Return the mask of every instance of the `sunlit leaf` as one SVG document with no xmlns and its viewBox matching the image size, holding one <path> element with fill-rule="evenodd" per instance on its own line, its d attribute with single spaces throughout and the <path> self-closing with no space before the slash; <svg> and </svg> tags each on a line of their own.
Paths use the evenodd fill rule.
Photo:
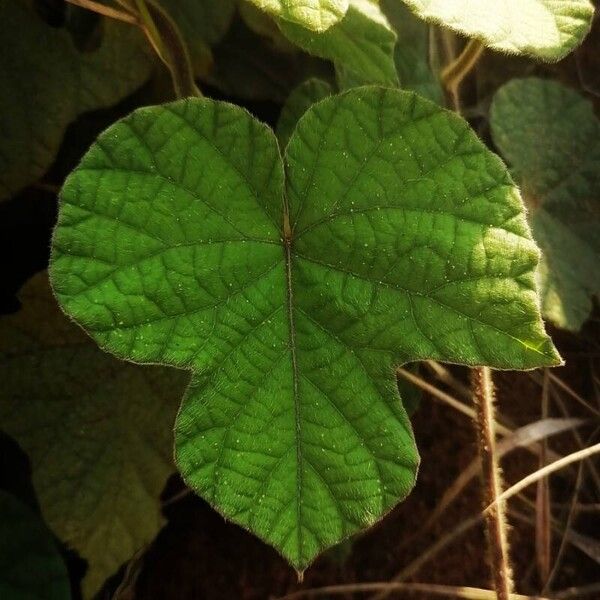
<svg viewBox="0 0 600 600">
<path fill-rule="evenodd" d="M 136 362 L 172 364 L 194 372 L 176 423 L 176 461 L 187 483 L 223 514 L 273 545 L 299 570 L 306 568 L 319 552 L 382 518 L 413 487 L 418 459 L 411 428 L 394 380 L 395 365 L 430 358 L 460 363 L 522 369 L 557 364 L 560 360 L 540 321 L 534 277 L 539 252 L 530 237 L 520 197 L 502 162 L 479 141 L 464 120 L 415 94 L 367 86 L 322 101 L 307 110 L 287 145 L 284 169 L 275 135 L 241 108 L 207 99 L 192 99 L 135 112 L 102 135 L 64 186 L 53 248 L 52 281 L 61 305 L 108 351 Z"/>
</svg>

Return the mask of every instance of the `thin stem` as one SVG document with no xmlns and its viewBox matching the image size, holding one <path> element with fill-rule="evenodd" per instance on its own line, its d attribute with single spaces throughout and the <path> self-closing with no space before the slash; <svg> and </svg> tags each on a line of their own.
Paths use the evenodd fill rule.
<svg viewBox="0 0 600 600">
<path fill-rule="evenodd" d="M 486 522 L 488 542 L 491 552 L 491 560 L 495 586 L 498 600 L 509 600 L 513 586 L 511 570 L 509 564 L 505 507 L 504 503 L 497 501 L 501 494 L 502 485 L 500 469 L 497 458 L 494 413 L 494 388 L 491 370 L 487 367 L 478 367 L 471 371 L 472 386 L 477 415 L 477 430 L 479 451 L 481 459 L 484 490 L 484 505 L 493 504 L 493 509 L 486 511 Z"/>
<path fill-rule="evenodd" d="M 133 15 L 127 12 L 118 10 L 102 4 L 93 0 L 67 0 L 68 3 L 81 7 L 107 17 L 131 24 L 139 25 L 138 19 Z"/>
<path fill-rule="evenodd" d="M 478 40 L 471 39 L 462 50 L 461 54 L 442 70 L 441 77 L 442 83 L 445 89 L 448 93 L 452 101 L 455 110 L 460 113 L 460 102 L 459 89 L 462 82 L 474 67 L 483 53 L 484 47 Z"/>
</svg>

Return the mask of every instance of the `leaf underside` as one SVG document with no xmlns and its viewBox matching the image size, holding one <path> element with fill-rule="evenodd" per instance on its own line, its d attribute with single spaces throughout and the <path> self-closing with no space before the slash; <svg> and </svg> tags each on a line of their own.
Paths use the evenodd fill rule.
<svg viewBox="0 0 600 600">
<path fill-rule="evenodd" d="M 481 144 L 464 120 L 411 93 L 369 86 L 325 99 L 306 112 L 286 148 L 285 171 L 273 133 L 240 108 L 207 99 L 194 99 L 136 111 L 103 134 L 65 184 L 53 245 L 52 282 L 62 306 L 106 349 L 129 360 L 186 367 L 194 372 L 176 423 L 176 462 L 187 483 L 219 511 L 274 546 L 298 571 L 306 568 L 319 552 L 377 521 L 412 489 L 419 460 L 411 428 L 394 382 L 395 365 L 430 358 L 467 364 L 487 364 L 499 368 L 531 368 L 560 361 L 540 322 L 534 278 L 538 255 L 525 220 L 521 199 L 501 161 Z"/>
<path fill-rule="evenodd" d="M 558 61 L 579 45 L 590 29 L 594 11 L 592 4 L 587 0 L 401 0 L 420 18 L 449 28 L 461 34 L 478 39 L 486 46 L 495 50 L 512 54 L 523 54 L 551 62 Z"/>
<path fill-rule="evenodd" d="M 32 469 L 32 480 L 45 520 L 56 535 L 89 562 L 83 585 L 84 597 L 91 598 L 109 576 L 113 574 L 142 547 L 150 542 L 163 524 L 159 496 L 174 467 L 172 460 L 172 428 L 181 393 L 185 388 L 185 374 L 172 369 L 145 368 L 120 361 L 100 351 L 95 343 L 62 314 L 51 293 L 46 273 L 40 273 L 27 283 L 20 295 L 23 307 L 18 313 L 0 318 L 0 428 L 13 437 L 28 454 Z"/>
<path fill-rule="evenodd" d="M 0 200 L 8 197 L 41 177 L 50 166 L 56 155 L 67 125 L 84 112 L 113 105 L 139 87 L 149 77 L 151 66 L 142 35 L 130 25 L 110 20 L 103 21 L 102 40 L 99 48 L 88 52 L 78 50 L 66 29 L 54 28 L 46 24 L 22 2 L 17 0 L 0 0 L 0 40 L 2 44 L 2 59 L 0 63 L 0 112 L 3 116 L 3 127 L 0 139 Z"/>
<path fill-rule="evenodd" d="M 495 96 L 491 111 L 492 133 L 496 144 L 513 167 L 514 173 L 521 186 L 530 211 L 530 221 L 534 236 L 543 252 L 539 273 L 543 314 L 558 326 L 577 331 L 592 311 L 592 295 L 600 293 L 600 123 L 595 115 L 591 104 L 576 92 L 556 82 L 529 78 L 513 81 L 503 86 Z"/>
</svg>

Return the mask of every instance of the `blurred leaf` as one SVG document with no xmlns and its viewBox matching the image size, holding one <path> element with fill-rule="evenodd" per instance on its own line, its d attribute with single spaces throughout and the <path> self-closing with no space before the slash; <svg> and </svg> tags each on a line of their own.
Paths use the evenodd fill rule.
<svg viewBox="0 0 600 600">
<path fill-rule="evenodd" d="M 299 25 L 280 21 L 281 30 L 289 40 L 311 54 L 332 61 L 336 68 L 339 84 L 342 89 L 368 84 L 382 84 L 394 87 L 399 84 L 394 62 L 394 48 L 396 41 L 396 36 L 375 0 L 350 0 L 350 5 L 344 18 L 326 31 L 321 33 L 311 31 Z"/>
<path fill-rule="evenodd" d="M 543 314 L 559 326 L 571 330 L 578 330 L 589 315 L 592 307 L 591 296 L 600 292 L 600 123 L 594 113 L 591 104 L 576 92 L 556 82 L 531 78 L 512 81 L 499 89 L 492 103 L 491 124 L 494 141 L 512 166 L 530 210 L 530 221 L 534 236 L 544 253 L 539 269 Z"/>
<path fill-rule="evenodd" d="M 162 523 L 159 496 L 167 477 L 174 469 L 172 462 L 173 423 L 186 374 L 168 369 L 149 369 L 119 361 L 100 351 L 88 337 L 62 314 L 50 292 L 46 273 L 40 273 L 31 280 L 20 293 L 23 306 L 20 312 L 0 319 L 0 421 L 2 428 L 18 442 L 31 458 L 33 484 L 39 499 L 43 516 L 56 535 L 90 563 L 83 586 L 87 599 L 97 591 L 108 576 L 112 574 L 142 546 L 152 540 Z"/>
<path fill-rule="evenodd" d="M 411 90 L 441 105 L 444 101 L 443 90 L 437 77 L 429 66 L 429 26 L 413 14 L 407 7 L 397 0 L 381 0 L 381 8 L 397 35 L 397 40 L 394 53 L 395 63 L 400 82 L 401 88 Z"/>
<path fill-rule="evenodd" d="M 249 0 L 260 9 L 284 20 L 299 24 L 312 31 L 324 31 L 340 20 L 348 9 L 348 0 Z"/>
<path fill-rule="evenodd" d="M 333 93 L 332 87 L 326 82 L 314 78 L 305 81 L 296 88 L 288 97 L 281 111 L 277 126 L 276 132 L 282 152 L 285 148 L 299 120 L 310 107 L 316 102 L 325 98 Z"/>
<path fill-rule="evenodd" d="M 4 600 L 69 600 L 71 596 L 68 574 L 51 533 L 37 514 L 10 494 L 0 490 L 0 597 Z"/>
<path fill-rule="evenodd" d="M 548 61 L 558 61 L 580 44 L 590 28 L 594 10 L 589 0 L 402 0 L 416 15 L 425 20 L 451 29 L 460 34 L 478 39 L 485 45 L 495 50 L 512 54 L 524 54 Z"/>
<path fill-rule="evenodd" d="M 236 19 L 226 37 L 213 50 L 214 66 L 206 80 L 226 94 L 248 100 L 271 100 L 283 103 L 291 91 L 306 78 L 313 76 L 328 77 L 328 64 L 299 52 L 282 52 L 268 39 L 258 35 L 249 29 L 241 19 Z"/>
<path fill-rule="evenodd" d="M 29 9 L 19 0 L 0 0 L 0 41 L 3 51 L 0 67 L 0 112 L 2 116 L 2 129 L 0 137 L 0 201 L 40 178 L 50 166 L 55 157 L 68 124 L 83 112 L 111 106 L 137 89 L 150 76 L 151 62 L 146 52 L 146 43 L 140 32 L 130 25 L 107 19 L 102 21 L 103 33 L 100 47 L 90 52 L 81 52 L 75 47 L 73 39 L 67 30 L 50 27 L 34 11 Z"/>
</svg>

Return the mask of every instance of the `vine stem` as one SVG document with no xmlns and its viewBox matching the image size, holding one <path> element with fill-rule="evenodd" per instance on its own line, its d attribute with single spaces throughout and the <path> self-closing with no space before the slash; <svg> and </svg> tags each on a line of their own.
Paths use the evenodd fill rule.
<svg viewBox="0 0 600 600">
<path fill-rule="evenodd" d="M 462 82 L 475 66 L 484 51 L 484 46 L 477 40 L 471 38 L 465 46 L 459 56 L 444 68 L 441 73 L 441 81 L 453 104 L 455 110 L 460 113 L 460 102 L 459 89 Z"/>
<path fill-rule="evenodd" d="M 495 392 L 491 369 L 487 367 L 478 367 L 471 370 L 472 391 L 476 408 L 478 445 L 482 466 L 482 474 L 484 493 L 484 506 L 488 507 L 485 515 L 488 543 L 496 593 L 498 600 L 509 600 L 513 589 L 512 574 L 509 562 L 509 549 L 506 530 L 506 522 L 505 503 L 499 500 L 502 490 L 502 479 L 496 451 L 495 422 Z"/>
<path fill-rule="evenodd" d="M 101 15 L 135 25 L 139 25 L 139 21 L 133 14 L 109 7 L 93 0 L 65 0 L 71 4 L 95 12 Z"/>
</svg>

